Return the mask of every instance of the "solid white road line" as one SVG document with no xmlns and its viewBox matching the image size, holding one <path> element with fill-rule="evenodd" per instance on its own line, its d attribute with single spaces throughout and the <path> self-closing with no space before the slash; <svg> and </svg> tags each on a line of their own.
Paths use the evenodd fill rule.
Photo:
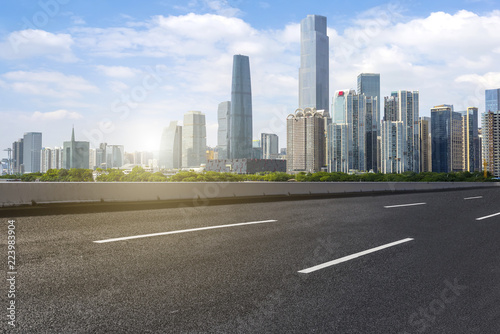
<svg viewBox="0 0 500 334">
<path fill-rule="evenodd" d="M 395 205 L 389 206 L 384 206 L 384 208 L 391 208 L 402 207 L 413 206 L 422 205 L 426 205 L 426 203 L 412 203 L 410 204 Z"/>
<path fill-rule="evenodd" d="M 334 260 L 305 269 L 298 271 L 300 273 L 304 273 L 306 274 L 334 265 L 351 260 L 380 250 L 398 245 L 404 243 L 414 240 L 413 238 L 408 238 L 387 244 L 354 254 Z"/>
<path fill-rule="evenodd" d="M 477 197 L 472 197 L 464 198 L 464 200 L 470 200 L 477 199 L 481 199 L 484 197 L 482 196 L 475 196 Z"/>
<path fill-rule="evenodd" d="M 500 215 L 500 211 L 499 213 L 492 214 L 484 217 L 476 218 L 476 220 L 479 220 L 477 221 L 490 218 L 495 216 Z"/>
<path fill-rule="evenodd" d="M 241 223 L 231 224 L 205 227 L 188 229 L 156 233 L 140 235 L 124 237 L 108 239 L 102 240 L 94 241 L 94 243 L 105 243 L 119 241 L 134 239 L 166 235 L 182 233 L 200 231 L 205 230 L 222 228 L 240 226 L 256 224 L 260 224 L 273 222 L 277 222 L 277 220 L 266 220 L 264 221 L 247 222 Z"/>
</svg>

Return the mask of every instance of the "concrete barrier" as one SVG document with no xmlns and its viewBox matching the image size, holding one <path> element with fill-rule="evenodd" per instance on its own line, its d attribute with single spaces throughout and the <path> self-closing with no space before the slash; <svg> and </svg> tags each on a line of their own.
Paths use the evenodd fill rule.
<svg viewBox="0 0 500 334">
<path fill-rule="evenodd" d="M 203 199 L 218 198 L 278 196 L 338 194 L 350 194 L 372 192 L 429 191 L 447 189 L 460 189 L 484 187 L 494 187 L 500 185 L 496 183 L 461 183 L 445 182 L 435 183 L 403 182 L 399 183 L 365 182 L 245 182 L 168 183 L 100 182 L 93 183 L 75 182 L 59 182 L 55 183 L 35 182 L 26 183 L 16 182 L 2 182 L 0 186 L 0 207 L 50 203 L 118 202 L 130 202 L 164 200 L 192 200 L 194 205 L 202 204 Z"/>
</svg>

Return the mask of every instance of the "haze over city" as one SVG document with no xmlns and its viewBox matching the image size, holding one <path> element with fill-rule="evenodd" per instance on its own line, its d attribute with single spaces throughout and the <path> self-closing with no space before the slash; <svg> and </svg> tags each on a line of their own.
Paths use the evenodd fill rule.
<svg viewBox="0 0 500 334">
<path fill-rule="evenodd" d="M 90 141 L 92 147 L 99 132 L 99 141 L 123 145 L 127 151 L 158 149 L 162 131 L 173 119 L 182 122 L 183 114 L 192 109 L 206 114 L 208 146 L 217 145 L 217 104 L 230 99 L 232 58 L 235 53 L 249 55 L 252 83 L 254 139 L 262 132 L 276 133 L 280 138 L 280 147 L 286 147 L 286 117 L 298 107 L 298 69 L 300 65 L 300 20 L 308 14 L 319 14 L 327 17 L 330 46 L 330 102 L 336 90 L 356 88 L 356 75 L 372 71 L 381 75 L 381 96 L 388 96 L 394 89 L 418 90 L 420 94 L 420 116 L 429 116 L 431 106 L 452 103 L 457 111 L 474 105 L 484 112 L 484 89 L 500 87 L 500 74 L 496 65 L 500 59 L 500 35 L 500 12 L 491 1 L 393 2 L 362 1 L 355 4 L 321 1 L 310 4 L 291 4 L 280 1 L 265 2 L 193 1 L 180 5 L 170 1 L 159 1 L 147 6 L 133 2 L 107 3 L 49 0 L 44 2 L 28 1 L 6 4 L 0 16 L 0 93 L 1 141 L 3 150 L 28 131 L 43 132 L 43 146 L 54 147 L 69 139 L 73 123 L 77 139 Z"/>
</svg>

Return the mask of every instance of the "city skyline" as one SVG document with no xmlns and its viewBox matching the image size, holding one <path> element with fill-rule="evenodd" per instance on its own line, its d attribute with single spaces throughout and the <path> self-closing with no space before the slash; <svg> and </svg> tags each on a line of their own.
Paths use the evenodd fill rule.
<svg viewBox="0 0 500 334">
<path fill-rule="evenodd" d="M 407 87 L 420 91 L 420 116 L 429 116 L 431 107 L 443 102 L 454 105 L 458 111 L 477 106 L 480 114 L 484 112 L 484 89 L 500 87 L 500 74 L 493 72 L 500 57 L 500 50 L 491 48 L 499 38 L 495 33 L 500 17 L 500 12 L 482 3 L 448 3 L 423 6 L 401 4 L 397 7 L 381 2 L 375 7 L 366 3 L 350 4 L 340 12 L 331 3 L 305 9 L 290 8 L 266 22 L 265 17 L 279 9 L 271 2 L 268 8 L 233 8 L 226 2 L 218 2 L 218 9 L 201 1 L 196 7 L 176 8 L 167 4 L 160 9 L 154 6 L 135 13 L 131 4 L 126 2 L 120 12 L 112 15 L 113 22 L 89 11 L 92 5 L 61 4 L 50 11 L 38 5 L 9 4 L 2 14 L 3 23 L 0 38 L 3 48 L 0 55 L 1 145 L 6 149 L 25 132 L 44 132 L 43 147 L 59 147 L 66 136 L 60 132 L 75 123 L 76 136 L 83 141 L 89 141 L 94 149 L 101 142 L 122 143 L 129 151 L 158 150 L 162 129 L 172 121 L 181 120 L 186 111 L 199 110 L 207 115 L 207 144 L 216 147 L 218 102 L 229 100 L 232 58 L 235 53 L 248 54 L 252 60 L 252 83 L 254 127 L 253 139 L 259 138 L 260 133 L 275 133 L 282 138 L 286 137 L 285 117 L 296 109 L 300 44 L 300 20 L 310 14 L 324 15 L 328 20 L 327 33 L 330 40 L 330 100 L 337 89 L 356 88 L 356 76 L 361 73 L 381 73 L 381 96 L 387 96 L 392 90 Z M 452 52 L 436 52 L 436 45 L 447 47 Z M 165 35 L 163 44 L 156 40 Z M 411 33 L 413 38 L 403 38 Z M 457 42 L 453 36 L 461 36 Z M 2 151 L 2 159 L 8 154 Z M 47 22 L 40 20 L 46 15 Z"/>
</svg>

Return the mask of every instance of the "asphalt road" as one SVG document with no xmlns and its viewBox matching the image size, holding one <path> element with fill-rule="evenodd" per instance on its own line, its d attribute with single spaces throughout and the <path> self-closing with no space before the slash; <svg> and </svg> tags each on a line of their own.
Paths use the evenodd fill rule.
<svg viewBox="0 0 500 334">
<path fill-rule="evenodd" d="M 325 199 L 301 201 L 241 204 L 150 210 L 15 218 L 16 244 L 16 279 L 15 283 L 16 327 L 12 332 L 27 333 L 455 333 L 500 333 L 500 215 L 490 216 L 500 212 L 500 189 L 478 189 L 446 192 Z M 8 331 L 7 314 L 9 281 L 0 286 L 2 328 Z M 2 219 L 0 235 L 4 262 L 7 263 L 7 241 L 8 219 Z M 138 238 L 109 240 L 142 235 Z"/>
</svg>

